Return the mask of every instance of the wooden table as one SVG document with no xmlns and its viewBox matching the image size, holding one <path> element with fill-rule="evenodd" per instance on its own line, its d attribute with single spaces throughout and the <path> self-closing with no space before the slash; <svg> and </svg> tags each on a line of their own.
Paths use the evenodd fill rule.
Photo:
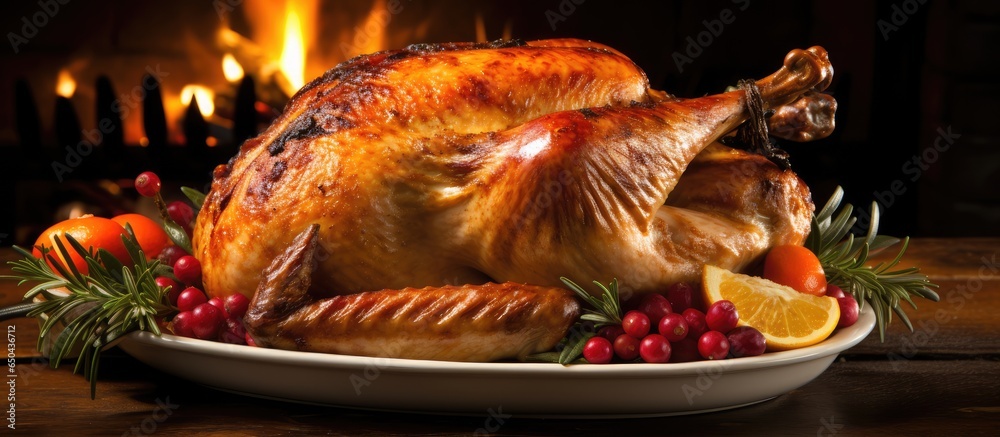
<svg viewBox="0 0 1000 437">
<path fill-rule="evenodd" d="M 997 435 L 1000 430 L 1000 324 L 1000 239 L 922 239 L 913 241 L 904 263 L 918 265 L 940 285 L 941 302 L 918 301 L 919 309 L 907 311 L 916 328 L 912 334 L 895 320 L 882 344 L 876 333 L 843 354 L 825 373 L 805 386 L 770 401 L 728 411 L 676 417 L 618 420 L 543 420 L 509 417 L 500 424 L 491 421 L 492 435 L 694 434 L 777 435 Z M 456 417 L 370 412 L 269 401 L 212 390 L 154 370 L 115 349 L 104 354 L 96 401 L 89 398 L 89 386 L 81 376 L 72 374 L 70 363 L 52 371 L 33 348 L 38 328 L 33 320 L 23 319 L 4 323 L 16 334 L 16 433 L 56 435 L 182 435 L 203 434 L 226 435 L 324 434 L 341 435 L 463 435 L 482 434 L 487 417 Z M 16 303 L 24 291 L 10 281 L 1 281 L 0 304 Z M 0 249 L 1 274 L 10 274 L 6 262 L 16 255 L 11 249 Z"/>
</svg>

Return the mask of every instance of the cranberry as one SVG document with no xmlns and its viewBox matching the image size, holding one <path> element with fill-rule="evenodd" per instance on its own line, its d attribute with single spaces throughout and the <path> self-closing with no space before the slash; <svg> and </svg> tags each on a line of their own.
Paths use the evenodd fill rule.
<svg viewBox="0 0 1000 437">
<path fill-rule="evenodd" d="M 670 362 L 675 362 L 675 363 L 699 361 L 702 358 L 698 349 L 698 342 L 699 338 L 690 335 L 679 342 L 672 343 L 672 352 Z"/>
<path fill-rule="evenodd" d="M 642 339 L 639 349 L 640 355 L 645 362 L 652 363 L 665 363 L 669 361 L 671 354 L 671 346 L 669 341 L 663 336 L 659 334 L 650 334 Z"/>
<path fill-rule="evenodd" d="M 727 339 L 730 344 L 730 352 L 733 357 L 744 357 L 761 355 L 765 352 L 766 346 L 766 339 L 757 329 L 747 326 L 740 326 L 731 330 L 727 335 Z"/>
<path fill-rule="evenodd" d="M 193 315 L 191 311 L 183 311 L 174 316 L 172 323 L 172 330 L 175 335 L 193 338 L 196 337 L 192 329 Z"/>
<path fill-rule="evenodd" d="M 596 364 L 605 364 L 610 363 L 614 355 L 612 346 L 610 341 L 603 337 L 595 336 L 588 339 L 583 349 L 583 356 L 589 363 Z"/>
<path fill-rule="evenodd" d="M 829 297 L 838 298 L 846 297 L 846 293 L 839 287 L 835 285 L 828 283 L 825 295 Z"/>
<path fill-rule="evenodd" d="M 231 318 L 242 319 L 245 315 L 249 307 L 250 301 L 247 297 L 240 293 L 236 293 L 225 297 L 225 307 Z"/>
<path fill-rule="evenodd" d="M 213 340 L 217 338 L 221 329 L 225 322 L 222 312 L 215 306 L 208 303 L 202 303 L 192 310 L 192 330 L 197 338 L 205 340 Z"/>
<path fill-rule="evenodd" d="M 188 287 L 179 294 L 177 300 L 177 306 L 180 312 L 191 311 L 196 307 L 209 301 L 203 291 L 195 287 Z"/>
<path fill-rule="evenodd" d="M 155 173 L 148 171 L 140 173 L 135 180 L 134 185 L 139 194 L 145 197 L 154 197 L 159 193 L 161 186 L 161 180 Z"/>
<path fill-rule="evenodd" d="M 169 245 L 163 249 L 157 257 L 159 261 L 163 264 L 168 266 L 172 266 L 183 256 L 188 255 L 188 253 L 178 246 L 174 245 Z"/>
<path fill-rule="evenodd" d="M 207 303 L 217 307 L 222 313 L 224 319 L 228 319 L 231 318 L 230 313 L 225 309 L 225 304 L 222 298 L 218 297 L 214 297 L 209 299 Z"/>
<path fill-rule="evenodd" d="M 705 314 L 707 326 L 711 330 L 719 331 L 724 334 L 736 327 L 739 319 L 738 313 L 735 306 L 731 301 L 725 300 L 721 300 L 711 304 Z"/>
<path fill-rule="evenodd" d="M 694 308 L 689 308 L 682 313 L 682 315 L 689 325 L 689 335 L 697 338 L 708 331 L 705 314 Z"/>
<path fill-rule="evenodd" d="M 627 334 L 637 338 L 641 338 L 648 334 L 651 328 L 651 322 L 648 315 L 638 310 L 632 310 L 625 314 L 622 320 L 622 327 Z"/>
<path fill-rule="evenodd" d="M 613 345 L 615 353 L 620 359 L 627 361 L 633 360 L 639 357 L 640 340 L 627 334 L 622 334 L 616 338 Z"/>
<path fill-rule="evenodd" d="M 257 345 L 255 341 L 248 331 L 245 335 L 245 344 L 249 346 L 256 347 Z"/>
<path fill-rule="evenodd" d="M 190 234 L 192 224 L 194 220 L 194 211 L 188 204 L 182 201 L 173 201 L 167 205 L 167 211 L 170 218 L 176 223 L 182 226 Z"/>
<path fill-rule="evenodd" d="M 693 306 L 693 299 L 694 291 L 692 286 L 688 283 L 680 282 L 670 286 L 667 291 L 667 300 L 671 303 L 674 312 L 680 313 Z"/>
<path fill-rule="evenodd" d="M 167 294 L 170 304 L 176 306 L 177 301 L 177 297 L 180 295 L 181 289 L 177 282 L 172 279 L 164 276 L 160 276 L 154 279 L 156 283 L 160 288 L 165 289 L 169 287 Z"/>
<path fill-rule="evenodd" d="M 725 359 L 729 352 L 730 346 L 728 339 L 724 334 L 718 331 L 712 330 L 701 335 L 698 342 L 698 349 L 700 354 L 704 359 L 713 360 Z"/>
<path fill-rule="evenodd" d="M 224 328 L 219 336 L 220 341 L 224 343 L 235 344 L 247 344 L 246 341 L 247 334 L 242 322 L 231 318 L 226 319 Z"/>
<path fill-rule="evenodd" d="M 838 324 L 838 328 L 843 328 L 851 326 L 858 320 L 859 314 L 859 305 L 852 295 L 845 295 L 845 296 L 837 299 L 840 309 L 840 318 Z"/>
<path fill-rule="evenodd" d="M 674 313 L 670 313 L 663 317 L 658 324 L 658 332 L 672 342 L 676 342 L 682 340 L 687 337 L 689 329 L 688 323 L 682 315 Z"/>
<path fill-rule="evenodd" d="M 662 295 L 653 293 L 644 296 L 638 308 L 638 310 L 646 314 L 652 323 L 656 323 L 665 315 L 673 312 L 670 302 Z"/>
<path fill-rule="evenodd" d="M 186 255 L 179 258 L 173 265 L 174 275 L 176 277 L 182 282 L 189 285 L 196 285 L 200 283 L 202 275 L 202 270 L 201 263 L 194 256 Z"/>
</svg>

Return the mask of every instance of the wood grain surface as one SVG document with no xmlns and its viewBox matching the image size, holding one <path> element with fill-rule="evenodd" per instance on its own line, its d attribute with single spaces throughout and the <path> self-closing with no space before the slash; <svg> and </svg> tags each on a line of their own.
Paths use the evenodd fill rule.
<svg viewBox="0 0 1000 437">
<path fill-rule="evenodd" d="M 505 416 L 502 423 L 486 422 L 490 415 L 458 417 L 375 412 L 295 404 L 255 398 L 214 390 L 156 371 L 114 348 L 103 356 L 96 399 L 89 398 L 89 385 L 81 376 L 72 374 L 72 361 L 52 370 L 35 349 L 37 323 L 26 318 L 5 322 L 5 328 L 14 334 L 16 382 L 16 428 L 9 435 L 374 435 L 640 435 L 964 435 L 995 435 L 1000 424 L 1000 344 L 997 332 L 1000 320 L 1000 239 L 973 238 L 969 239 L 922 239 L 912 241 L 903 263 L 918 266 L 940 285 L 941 302 L 918 301 L 918 308 L 906 310 L 915 327 L 912 333 L 895 319 L 881 343 L 876 332 L 844 354 L 822 375 L 803 387 L 768 401 L 737 409 L 689 416 L 618 420 L 543 420 Z M 18 302 L 25 289 L 10 281 L 0 281 L 0 305 Z M 11 249 L 0 249 L 0 274 L 10 274 L 6 262 L 17 256 Z M 880 254 L 882 260 L 895 254 Z"/>
</svg>

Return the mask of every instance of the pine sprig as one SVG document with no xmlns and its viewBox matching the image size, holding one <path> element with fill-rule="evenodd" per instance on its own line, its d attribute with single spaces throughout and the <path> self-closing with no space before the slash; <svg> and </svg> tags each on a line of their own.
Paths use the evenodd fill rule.
<svg viewBox="0 0 1000 437">
<path fill-rule="evenodd" d="M 133 265 L 125 266 L 109 252 L 102 249 L 95 251 L 85 248 L 69 234 L 64 234 L 72 249 L 84 259 L 88 267 L 88 274 L 82 274 L 71 261 L 64 265 L 53 256 L 52 251 L 58 251 L 62 259 L 70 259 L 70 251 L 59 239 L 55 239 L 55 249 L 42 248 L 43 258 L 36 258 L 24 248 L 13 247 L 24 258 L 9 262 L 16 275 L 3 277 L 20 280 L 19 284 L 36 283 L 23 297 L 26 302 L 40 296 L 44 298 L 33 305 L 27 316 L 45 316 L 40 331 L 37 346 L 40 351 L 58 323 L 66 325 L 53 341 L 49 351 L 50 367 L 57 368 L 62 359 L 79 349 L 79 355 L 73 373 L 81 372 L 91 384 L 91 398 L 95 398 L 97 372 L 101 351 L 126 334 L 139 330 L 161 335 L 156 319 L 176 311 L 167 298 L 168 288 L 160 288 L 154 280 L 168 269 L 157 260 L 147 261 L 130 226 L 126 224 L 126 234 L 121 237 Z M 50 290 L 64 288 L 68 294 L 55 293 Z"/>
<path fill-rule="evenodd" d="M 912 333 L 913 328 L 901 305 L 903 301 L 916 308 L 912 295 L 935 301 L 939 301 L 939 295 L 931 289 L 938 287 L 915 267 L 892 270 L 900 262 L 909 242 L 909 238 L 900 239 L 893 237 L 878 235 L 879 211 L 877 204 L 872 204 L 870 221 L 866 235 L 858 238 L 850 231 L 858 220 L 853 215 L 853 205 L 840 206 L 844 196 L 842 188 L 838 186 L 829 200 L 812 221 L 812 229 L 804 245 L 817 255 L 826 273 L 827 281 L 851 293 L 863 308 L 866 301 L 871 304 L 875 314 L 881 340 L 884 341 L 885 329 L 895 312 Z M 902 247 L 892 261 L 871 266 L 867 266 L 869 254 L 895 245 L 902 242 Z"/>
</svg>

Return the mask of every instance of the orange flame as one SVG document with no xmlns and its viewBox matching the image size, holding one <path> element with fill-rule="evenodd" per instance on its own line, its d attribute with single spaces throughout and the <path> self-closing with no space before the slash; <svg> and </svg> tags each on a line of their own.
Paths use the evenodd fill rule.
<svg viewBox="0 0 1000 437">
<path fill-rule="evenodd" d="M 191 84 L 186 86 L 182 89 L 180 99 L 186 105 L 190 106 L 192 100 L 197 99 L 200 111 L 203 117 L 208 118 L 214 113 L 214 91 L 207 87 L 200 85 Z"/>
<path fill-rule="evenodd" d="M 228 82 L 236 82 L 242 79 L 244 75 L 244 71 L 242 67 L 231 53 L 227 53 L 222 60 L 222 68 L 224 76 Z"/>
<path fill-rule="evenodd" d="M 292 89 L 291 95 L 305 84 L 305 65 L 306 59 L 305 46 L 302 25 L 298 12 L 293 4 L 289 4 L 285 19 L 284 38 L 284 43 L 281 54 L 280 61 L 280 67 L 285 76 L 290 82 Z"/>
<path fill-rule="evenodd" d="M 76 86 L 77 86 L 76 82 L 67 69 L 61 69 L 58 74 L 56 89 L 56 93 L 60 96 L 67 98 L 71 98 L 75 92 Z"/>
</svg>

